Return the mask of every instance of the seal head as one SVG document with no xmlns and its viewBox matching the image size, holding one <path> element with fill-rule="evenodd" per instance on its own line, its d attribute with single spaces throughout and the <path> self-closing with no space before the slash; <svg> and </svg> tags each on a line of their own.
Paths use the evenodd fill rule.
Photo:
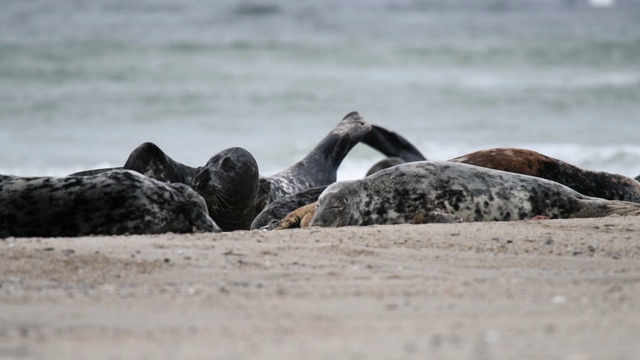
<svg viewBox="0 0 640 360">
<path fill-rule="evenodd" d="M 225 231 L 248 229 L 255 216 L 260 181 L 258 165 L 254 157 L 245 149 L 238 147 L 234 147 L 222 151 L 211 157 L 205 165 L 195 177 L 191 185 L 206 201 L 211 218 Z"/>
</svg>

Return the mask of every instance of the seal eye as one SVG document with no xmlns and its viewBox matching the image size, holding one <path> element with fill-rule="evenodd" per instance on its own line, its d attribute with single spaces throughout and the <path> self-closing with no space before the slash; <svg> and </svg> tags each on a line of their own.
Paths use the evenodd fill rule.
<svg viewBox="0 0 640 360">
<path fill-rule="evenodd" d="M 228 157 L 225 157 L 222 161 L 221 168 L 222 166 L 223 171 L 228 172 L 230 172 L 234 170 L 235 169 L 235 165 L 233 161 Z"/>
</svg>

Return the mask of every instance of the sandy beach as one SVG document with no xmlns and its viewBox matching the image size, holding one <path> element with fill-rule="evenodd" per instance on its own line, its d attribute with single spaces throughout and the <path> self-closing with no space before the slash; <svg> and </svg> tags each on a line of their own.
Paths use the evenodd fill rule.
<svg viewBox="0 0 640 360">
<path fill-rule="evenodd" d="M 0 359 L 453 359 L 635 359 L 640 353 L 640 224 L 637 218 L 613 217 L 598 219 L 358 227 L 277 231 L 245 231 L 217 234 L 26 239 L 0 240 Z"/>
</svg>

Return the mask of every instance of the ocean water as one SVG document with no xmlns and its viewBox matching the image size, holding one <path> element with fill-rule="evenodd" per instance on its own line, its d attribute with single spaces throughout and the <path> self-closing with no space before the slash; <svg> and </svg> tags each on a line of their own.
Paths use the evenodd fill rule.
<svg viewBox="0 0 640 360">
<path fill-rule="evenodd" d="M 636 0 L 411 0 L 371 0 L 304 2 L 289 0 L 136 0 L 81 1 L 77 0 L 4 0 L 0 4 L 0 173 L 23 175 L 63 175 L 84 169 L 122 165 L 131 151 L 142 142 L 153 141 L 177 161 L 194 166 L 204 164 L 210 156 L 227 147 L 240 146 L 252 151 L 265 175 L 280 171 L 304 156 L 347 113 L 356 109 L 369 121 L 400 133 L 416 145 L 429 159 L 443 160 L 489 147 L 519 147 L 532 149 L 586 168 L 635 176 L 640 173 L 640 3 Z M 359 144 L 341 165 L 339 179 L 360 178 L 372 164 L 384 156 Z"/>
</svg>

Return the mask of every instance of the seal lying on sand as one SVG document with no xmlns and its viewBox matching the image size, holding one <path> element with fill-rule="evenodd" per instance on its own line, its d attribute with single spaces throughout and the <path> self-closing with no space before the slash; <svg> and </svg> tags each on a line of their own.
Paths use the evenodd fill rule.
<svg viewBox="0 0 640 360">
<path fill-rule="evenodd" d="M 310 225 L 329 227 L 356 225 L 418 223 L 428 222 L 432 218 L 447 221 L 500 221 L 529 219 L 540 214 L 552 218 L 604 217 L 612 214 L 627 215 L 640 215 L 640 204 L 587 197 L 565 186 L 545 179 L 452 162 L 413 162 L 392 167 L 360 180 L 341 182 L 329 186 L 320 196 L 317 208 Z"/>
<path fill-rule="evenodd" d="M 131 234 L 153 234 L 169 232 L 184 233 L 221 231 L 208 215 L 204 199 L 191 189 L 183 184 L 168 184 L 145 177 L 135 172 L 122 170 L 84 177 L 21 177 L 0 175 L 0 237 L 16 236 L 29 237 L 83 236 L 94 234 L 112 235 Z"/>
<path fill-rule="evenodd" d="M 640 203 L 640 182 L 621 175 L 583 169 L 578 167 L 531 150 L 512 148 L 495 148 L 475 152 L 455 158 L 449 161 L 468 164 L 548 179 L 565 185 L 584 195 L 611 200 L 620 200 Z"/>
</svg>

